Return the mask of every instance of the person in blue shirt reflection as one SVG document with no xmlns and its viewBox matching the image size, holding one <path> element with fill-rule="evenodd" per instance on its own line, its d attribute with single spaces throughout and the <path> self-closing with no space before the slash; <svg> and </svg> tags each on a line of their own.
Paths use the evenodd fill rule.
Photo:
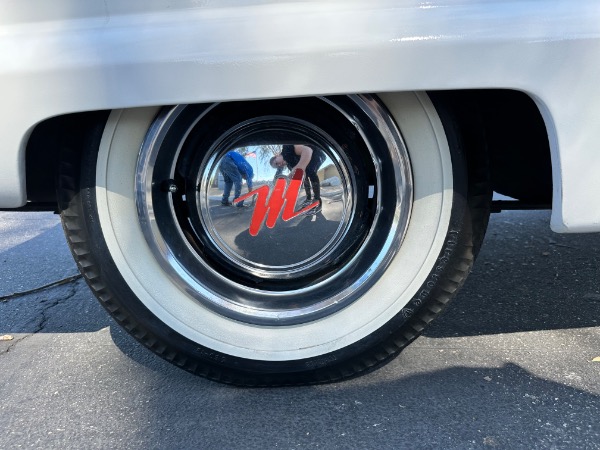
<svg viewBox="0 0 600 450">
<path fill-rule="evenodd" d="M 234 188 L 234 194 L 233 201 L 241 195 L 242 179 L 246 180 L 249 193 L 252 189 L 253 170 L 252 167 L 241 154 L 234 151 L 230 151 L 225 155 L 220 164 L 219 169 L 223 176 L 225 184 L 221 204 L 225 206 L 230 206 L 229 197 L 233 186 Z M 237 203 L 237 207 L 244 207 L 244 201 Z"/>
</svg>

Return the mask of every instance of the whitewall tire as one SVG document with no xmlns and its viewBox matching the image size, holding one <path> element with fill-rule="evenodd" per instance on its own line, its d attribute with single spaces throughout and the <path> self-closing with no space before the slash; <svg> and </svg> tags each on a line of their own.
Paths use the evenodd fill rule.
<svg viewBox="0 0 600 450">
<path fill-rule="evenodd" d="M 397 354 L 439 312 L 463 282 L 474 260 L 473 228 L 485 229 L 487 214 L 474 212 L 469 204 L 468 173 L 465 152 L 449 124 L 444 122 L 426 93 L 391 93 L 374 96 L 354 96 L 159 108 L 144 108 L 113 111 L 82 152 L 67 153 L 62 175 L 63 222 L 73 253 L 95 294 L 111 314 L 137 338 L 155 352 L 190 371 L 220 381 L 242 385 L 285 385 L 336 380 L 354 376 L 377 366 Z M 323 188 L 323 211 L 316 215 L 303 214 L 271 229 L 263 225 L 254 238 L 237 230 L 255 218 L 251 208 L 220 207 L 215 196 L 220 163 L 232 147 L 255 149 L 303 140 L 324 149 L 326 160 L 342 184 L 338 190 Z M 312 238 L 320 248 L 297 257 L 299 250 L 280 257 L 292 247 L 308 247 Z"/>
</svg>

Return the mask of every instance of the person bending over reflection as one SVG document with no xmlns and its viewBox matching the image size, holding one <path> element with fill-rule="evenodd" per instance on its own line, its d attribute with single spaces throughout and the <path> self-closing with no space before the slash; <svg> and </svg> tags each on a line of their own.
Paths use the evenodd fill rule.
<svg viewBox="0 0 600 450">
<path fill-rule="evenodd" d="M 289 167 L 292 174 L 295 169 L 302 169 L 306 175 L 304 179 L 304 186 L 306 193 L 306 199 L 300 207 L 301 208 L 308 206 L 314 201 L 318 201 L 319 205 L 311 211 L 316 214 L 322 210 L 322 202 L 320 194 L 320 183 L 317 172 L 326 158 L 324 153 L 321 149 L 303 145 L 283 145 L 281 153 L 272 157 L 270 161 L 271 167 L 279 170 L 285 167 Z"/>
</svg>

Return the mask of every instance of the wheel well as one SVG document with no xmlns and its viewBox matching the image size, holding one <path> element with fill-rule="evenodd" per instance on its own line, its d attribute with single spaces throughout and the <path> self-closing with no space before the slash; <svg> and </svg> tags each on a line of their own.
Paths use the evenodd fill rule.
<svg viewBox="0 0 600 450">
<path fill-rule="evenodd" d="M 550 150 L 546 127 L 540 112 L 532 99 L 525 93 L 509 90 L 470 90 L 466 91 L 439 91 L 429 93 L 434 98 L 443 98 L 445 105 L 450 107 L 466 142 L 475 143 L 480 148 L 468 148 L 469 153 L 476 151 L 486 151 L 489 159 L 490 183 L 494 192 L 519 200 L 519 204 L 523 209 L 549 207 L 552 197 L 552 176 Z M 483 135 L 483 139 L 472 139 L 475 134 Z"/>
<path fill-rule="evenodd" d="M 103 111 L 72 114 L 54 117 L 46 120 L 38 124 L 33 131 L 28 141 L 26 151 L 26 184 L 28 204 L 28 209 L 43 210 L 57 210 L 56 186 L 61 149 L 66 147 L 81 148 L 85 138 L 94 125 L 101 120 L 105 120 L 109 112 Z"/>
<path fill-rule="evenodd" d="M 446 104 L 450 105 L 459 121 L 463 133 L 480 132 L 482 126 L 485 138 L 483 148 L 477 150 L 488 152 L 491 184 L 495 192 L 535 205 L 550 205 L 552 195 L 552 181 L 550 151 L 545 124 L 537 107 L 531 98 L 523 92 L 507 90 L 466 90 L 462 91 L 438 91 L 431 95 L 444 96 Z M 56 208 L 56 179 L 60 150 L 64 146 L 80 146 L 91 127 L 100 120 L 106 120 L 108 112 L 99 111 L 65 115 L 46 120 L 36 126 L 28 142 L 26 153 L 26 177 L 28 201 L 51 210 Z"/>
<path fill-rule="evenodd" d="M 491 179 L 494 191 L 534 205 L 550 205 L 552 200 L 552 172 L 550 148 L 546 126 L 537 106 L 531 97 L 522 92 L 506 90 L 481 91 L 478 96 L 478 103 L 481 109 L 490 159 Z"/>
</svg>

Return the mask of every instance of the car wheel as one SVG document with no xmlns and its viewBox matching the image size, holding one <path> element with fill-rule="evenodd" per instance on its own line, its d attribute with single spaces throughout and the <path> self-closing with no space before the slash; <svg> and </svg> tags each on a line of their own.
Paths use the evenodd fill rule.
<svg viewBox="0 0 600 450">
<path fill-rule="evenodd" d="M 469 178 L 470 169 L 451 115 L 441 114 L 425 93 L 338 96 L 116 110 L 89 135 L 83 151 L 65 150 L 59 185 L 62 221 L 71 250 L 90 287 L 109 313 L 146 347 L 184 369 L 220 382 L 257 386 L 290 385 L 342 380 L 368 371 L 395 357 L 443 308 L 467 276 L 487 223 L 488 205 L 468 201 L 489 191 L 487 183 Z M 301 210 L 305 194 L 301 177 L 276 178 L 266 161 L 286 144 L 302 144 L 321 150 L 321 210 L 317 212 L 316 202 Z M 245 154 L 255 172 L 254 189 L 240 197 L 248 207 L 222 206 L 223 182 L 219 167 L 232 149 Z"/>
</svg>

